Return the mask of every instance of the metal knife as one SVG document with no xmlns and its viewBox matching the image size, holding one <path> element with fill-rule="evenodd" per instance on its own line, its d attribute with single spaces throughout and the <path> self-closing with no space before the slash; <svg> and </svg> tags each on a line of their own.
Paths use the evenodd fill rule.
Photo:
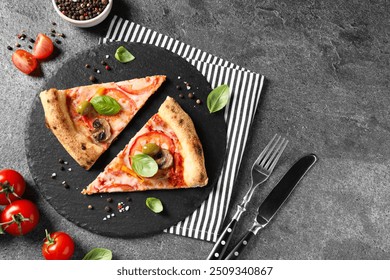
<svg viewBox="0 0 390 280">
<path fill-rule="evenodd" d="M 249 241 L 257 234 L 259 230 L 265 227 L 275 215 L 300 181 L 308 171 L 317 161 L 317 155 L 311 154 L 300 158 L 289 170 L 274 188 L 260 206 L 258 210 L 258 214 L 251 229 L 245 234 L 232 250 L 225 258 L 227 260 L 237 259 L 245 248 L 246 248 Z"/>
</svg>

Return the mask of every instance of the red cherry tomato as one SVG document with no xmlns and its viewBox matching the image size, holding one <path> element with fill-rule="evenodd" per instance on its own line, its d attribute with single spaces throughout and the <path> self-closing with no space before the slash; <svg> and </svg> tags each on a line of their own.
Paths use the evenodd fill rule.
<svg viewBox="0 0 390 280">
<path fill-rule="evenodd" d="M 21 198 L 24 193 L 26 186 L 25 181 L 21 174 L 14 170 L 10 169 L 0 170 L 0 205 L 6 205 L 16 200 Z"/>
<path fill-rule="evenodd" d="M 54 48 L 52 40 L 47 36 L 41 33 L 39 33 L 35 41 L 32 54 L 38 59 L 45 59 L 49 57 L 53 52 Z"/>
<path fill-rule="evenodd" d="M 69 260 L 72 256 L 74 252 L 74 247 L 75 247 L 73 239 L 65 232 L 56 232 L 49 234 L 46 230 L 46 238 L 44 239 L 44 243 L 42 247 L 42 254 L 46 260 Z"/>
<path fill-rule="evenodd" d="M 26 74 L 29 74 L 36 70 L 38 66 L 38 64 L 37 60 L 33 55 L 26 51 L 21 49 L 17 49 L 13 54 L 12 57 L 12 61 L 15 66 L 21 71 Z"/>
<path fill-rule="evenodd" d="M 28 200 L 22 199 L 24 200 L 17 200 L 6 206 L 0 215 L 0 225 L 4 231 L 10 234 L 15 236 L 19 236 L 24 235 L 33 230 L 37 225 L 39 221 L 39 212 L 35 204 Z"/>
</svg>

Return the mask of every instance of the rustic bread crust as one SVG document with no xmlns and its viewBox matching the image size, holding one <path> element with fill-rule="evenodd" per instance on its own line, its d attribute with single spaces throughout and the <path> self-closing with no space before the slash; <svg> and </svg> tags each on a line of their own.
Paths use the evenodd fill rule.
<svg viewBox="0 0 390 280">
<path fill-rule="evenodd" d="M 188 187 L 199 187 L 207 185 L 208 179 L 205 166 L 204 155 L 202 145 L 197 134 L 193 123 L 191 119 L 188 115 L 173 98 L 168 96 L 165 102 L 161 106 L 158 112 L 158 114 L 172 129 L 175 133 L 182 147 L 182 151 L 181 154 L 184 160 L 183 164 L 184 170 L 183 177 L 185 182 Z"/>
<path fill-rule="evenodd" d="M 78 163 L 80 165 L 87 170 L 89 170 L 95 162 L 105 150 L 104 148 L 98 145 L 80 131 L 74 124 L 69 114 L 67 103 L 67 97 L 64 90 L 49 89 L 40 93 L 40 97 L 44 110 L 46 124 L 66 150 Z"/>
</svg>

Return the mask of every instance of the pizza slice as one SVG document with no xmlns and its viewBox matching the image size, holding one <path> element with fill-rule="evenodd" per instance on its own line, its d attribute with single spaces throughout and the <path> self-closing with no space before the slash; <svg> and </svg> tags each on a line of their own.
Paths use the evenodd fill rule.
<svg viewBox="0 0 390 280">
<path fill-rule="evenodd" d="M 127 125 L 152 94 L 154 94 L 165 80 L 167 76 L 159 75 L 117 82 L 114 82 L 77 87 L 64 90 L 58 90 L 53 88 L 40 93 L 40 98 L 44 109 L 46 125 L 54 134 L 62 145 L 78 164 L 87 170 L 90 169 L 103 152 L 107 150 L 110 145 Z"/>
<path fill-rule="evenodd" d="M 98 176 L 82 193 L 89 195 L 98 193 L 117 192 L 132 192 L 137 191 L 201 187 L 207 185 L 208 179 L 205 167 L 203 148 L 191 119 L 174 99 L 168 96 L 157 113 L 151 117 L 129 142 L 126 146 L 106 167 Z"/>
</svg>

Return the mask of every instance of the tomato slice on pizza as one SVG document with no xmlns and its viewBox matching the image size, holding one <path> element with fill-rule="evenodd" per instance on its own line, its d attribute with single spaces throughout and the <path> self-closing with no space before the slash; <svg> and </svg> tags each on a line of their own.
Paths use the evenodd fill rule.
<svg viewBox="0 0 390 280">
<path fill-rule="evenodd" d="M 46 125 L 54 134 L 70 155 L 85 169 L 89 170 L 103 152 L 107 150 L 110 145 L 122 131 L 142 107 L 152 94 L 154 94 L 165 80 L 167 76 L 159 75 L 118 82 L 114 82 L 77 87 L 63 90 L 51 89 L 40 93 L 40 98 L 44 109 Z"/>
<path fill-rule="evenodd" d="M 193 123 L 191 119 L 174 99 L 168 97 L 158 110 L 136 134 L 125 147 L 106 167 L 98 176 L 82 193 L 87 195 L 110 192 L 129 192 L 151 190 L 188 188 L 205 186 L 208 182 L 204 159 L 203 149 Z"/>
</svg>

